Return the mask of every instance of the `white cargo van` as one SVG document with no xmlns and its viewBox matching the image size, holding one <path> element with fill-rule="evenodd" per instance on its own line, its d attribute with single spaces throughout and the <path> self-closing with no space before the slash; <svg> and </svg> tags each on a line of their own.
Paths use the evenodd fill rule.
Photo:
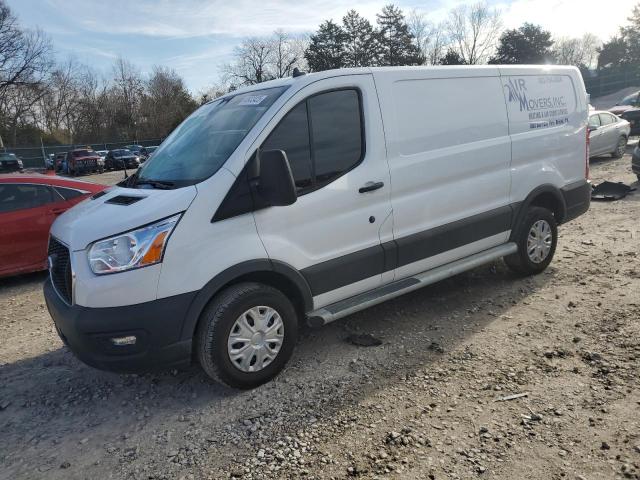
<svg viewBox="0 0 640 480">
<path fill-rule="evenodd" d="M 544 271 L 554 255 L 558 226 L 587 211 L 589 203 L 586 91 L 578 69 L 569 67 L 489 66 L 485 67 L 379 68 L 329 71 L 273 81 L 239 90 L 205 104 L 179 126 L 135 175 L 105 193 L 98 194 L 61 216 L 52 227 L 49 250 L 50 278 L 44 287 L 47 305 L 62 339 L 84 362 L 99 368 L 128 371 L 187 364 L 195 358 L 209 375 L 235 387 L 250 388 L 275 377 L 291 356 L 301 321 L 318 326 L 498 258 L 523 275 Z"/>
</svg>

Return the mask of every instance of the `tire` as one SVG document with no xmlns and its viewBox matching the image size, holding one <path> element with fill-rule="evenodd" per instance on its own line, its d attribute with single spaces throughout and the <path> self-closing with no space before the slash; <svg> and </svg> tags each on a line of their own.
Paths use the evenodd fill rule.
<svg viewBox="0 0 640 480">
<path fill-rule="evenodd" d="M 258 283 L 242 283 L 228 287 L 214 297 L 201 315 L 195 336 L 196 355 L 200 364 L 209 377 L 232 387 L 243 389 L 254 388 L 274 378 L 283 368 L 291 356 L 297 339 L 298 322 L 296 312 L 290 301 L 279 291 L 269 286 Z M 277 323 L 279 317 L 281 325 L 269 335 L 281 334 L 282 338 L 273 342 L 280 342 L 280 349 L 270 361 L 257 371 L 248 371 L 256 368 L 255 362 L 259 362 L 258 355 L 268 352 L 267 345 L 273 352 L 277 344 L 264 339 L 264 333 Z M 266 321 L 274 323 L 262 329 L 254 329 L 259 323 L 259 319 L 250 325 L 255 313 L 269 315 L 269 309 L 275 310 L 277 317 L 272 314 Z M 244 372 L 241 358 L 231 359 L 233 346 L 239 352 L 246 351 L 247 355 L 239 355 L 250 360 L 244 364 Z M 243 329 L 247 337 L 257 330 L 263 333 L 254 333 L 250 341 L 242 342 Z M 238 340 L 233 344 L 228 340 L 235 330 Z M 242 328 L 238 323 L 243 318 L 247 320 Z M 266 346 L 254 345 L 254 341 Z M 253 309 L 258 307 L 263 307 L 258 311 Z"/>
<path fill-rule="evenodd" d="M 557 223 L 551 211 L 541 207 L 530 207 L 526 213 L 521 223 L 517 229 L 515 238 L 518 248 L 517 252 L 504 258 L 505 262 L 510 269 L 519 274 L 524 275 L 532 275 L 540 273 L 545 270 L 552 260 L 557 246 Z M 545 237 L 547 232 L 551 235 L 549 241 L 544 243 L 549 245 L 549 249 L 545 252 L 545 248 L 541 246 L 530 253 L 528 247 L 530 233 L 534 242 L 536 237 L 540 238 L 540 231 L 539 227 L 543 227 L 542 231 Z"/>
<path fill-rule="evenodd" d="M 626 151 L 626 147 L 628 139 L 624 136 L 621 136 L 618 141 L 617 146 L 615 151 L 611 154 L 613 158 L 618 159 L 623 157 Z"/>
</svg>

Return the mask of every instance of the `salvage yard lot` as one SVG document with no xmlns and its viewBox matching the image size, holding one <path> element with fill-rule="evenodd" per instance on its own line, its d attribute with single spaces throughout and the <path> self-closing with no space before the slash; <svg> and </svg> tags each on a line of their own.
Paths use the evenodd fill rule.
<svg viewBox="0 0 640 480">
<path fill-rule="evenodd" d="M 139 478 L 346 478 L 425 478 L 574 479 L 640 478 L 640 258 L 640 196 L 639 192 L 615 203 L 593 203 L 589 213 L 562 227 L 555 259 L 544 274 L 524 279 L 515 276 L 499 261 L 352 316 L 319 330 L 304 330 L 291 363 L 276 380 L 252 391 L 233 391 L 212 383 L 198 368 L 141 375 L 121 375 L 98 371 L 79 362 L 58 340 L 40 291 L 44 273 L 0 281 L 0 478 Z M 628 153 L 622 160 L 596 159 L 591 162 L 592 178 L 636 184 Z M 383 345 L 364 349 L 344 341 L 353 332 L 373 334 Z M 122 171 L 96 176 L 95 181 L 114 183 L 122 178 Z M 501 397 L 527 393 L 519 398 L 497 402 Z"/>
</svg>

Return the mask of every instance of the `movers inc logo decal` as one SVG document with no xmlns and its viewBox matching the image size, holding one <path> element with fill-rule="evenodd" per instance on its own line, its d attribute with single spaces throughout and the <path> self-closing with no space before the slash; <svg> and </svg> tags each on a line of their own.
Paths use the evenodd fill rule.
<svg viewBox="0 0 640 480">
<path fill-rule="evenodd" d="M 515 103 L 519 108 L 519 112 L 528 112 L 529 128 L 532 129 L 544 128 L 564 125 L 569 122 L 567 104 L 564 96 L 539 96 L 537 97 L 529 96 L 525 78 L 509 79 L 508 83 L 504 84 L 504 87 L 508 96 L 508 103 L 511 107 Z M 563 82 L 561 77 L 539 77 L 538 81 L 542 84 Z"/>
</svg>

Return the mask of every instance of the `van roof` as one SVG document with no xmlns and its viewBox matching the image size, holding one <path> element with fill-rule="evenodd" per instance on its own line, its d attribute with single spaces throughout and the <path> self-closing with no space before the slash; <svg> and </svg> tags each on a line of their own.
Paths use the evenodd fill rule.
<svg viewBox="0 0 640 480">
<path fill-rule="evenodd" d="M 423 74 L 428 78 L 434 78 L 449 75 L 456 77 L 465 76 L 506 75 L 565 74 L 572 72 L 579 72 L 578 67 L 554 65 L 457 65 L 455 66 L 412 66 L 390 67 L 369 67 L 336 69 L 310 73 L 296 77 L 290 76 L 240 88 L 219 98 L 223 98 L 252 91 L 283 86 L 297 85 L 301 87 L 322 79 L 341 76 L 373 74 L 377 76 L 381 75 L 398 76 L 406 75 L 414 78 Z"/>
</svg>

